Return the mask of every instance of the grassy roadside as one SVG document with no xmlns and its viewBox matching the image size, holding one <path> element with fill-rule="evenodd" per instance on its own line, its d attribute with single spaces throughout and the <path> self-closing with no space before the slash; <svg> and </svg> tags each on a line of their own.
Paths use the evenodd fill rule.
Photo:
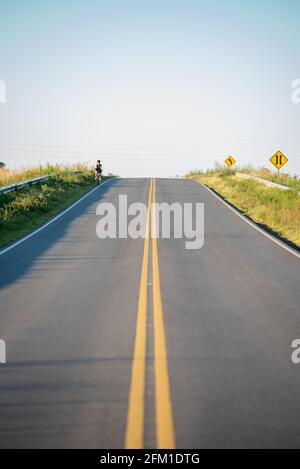
<svg viewBox="0 0 300 469">
<path fill-rule="evenodd" d="M 75 200 L 95 186 L 94 176 L 92 171 L 86 169 L 79 174 L 75 174 L 69 170 L 61 174 L 57 174 L 50 179 L 41 183 L 2 195 L 0 197 L 0 245 L 1 247 L 15 240 L 33 229 L 70 204 Z"/>
<path fill-rule="evenodd" d="M 276 233 L 300 247 L 300 198 L 294 190 L 286 191 L 276 188 L 266 187 L 257 181 L 250 179 L 242 179 L 236 178 L 234 172 L 224 169 L 216 169 L 207 172 L 195 171 L 186 175 L 187 178 L 198 180 L 214 190 L 256 222 L 271 228 Z"/>
<path fill-rule="evenodd" d="M 300 178 L 296 176 L 292 177 L 292 176 L 286 173 L 280 172 L 279 174 L 273 172 L 266 168 L 262 168 L 256 169 L 249 167 L 244 167 L 246 168 L 241 168 L 238 172 L 247 174 L 258 177 L 289 187 L 296 192 L 300 192 Z"/>
<path fill-rule="evenodd" d="M 51 174 L 55 175 L 63 173 L 68 173 L 71 171 L 81 171 L 85 172 L 88 168 L 84 165 L 79 163 L 70 168 L 63 165 L 52 165 L 48 164 L 44 166 L 31 167 L 27 168 L 13 169 L 0 168 L 0 187 L 12 184 L 19 183 L 31 179 Z"/>
</svg>

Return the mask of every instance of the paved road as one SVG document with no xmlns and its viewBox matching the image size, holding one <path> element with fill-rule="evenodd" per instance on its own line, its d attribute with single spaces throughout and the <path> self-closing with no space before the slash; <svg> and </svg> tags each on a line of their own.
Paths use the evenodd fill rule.
<svg viewBox="0 0 300 469">
<path fill-rule="evenodd" d="M 7 365 L 0 365 L 0 448 L 45 448 L 122 448 L 127 430 L 131 389 L 145 389 L 143 407 L 137 402 L 144 422 L 143 445 L 154 448 L 158 443 L 159 424 L 174 436 L 178 448 L 300 447 L 300 367 L 291 363 L 291 341 L 300 337 L 300 277 L 299 260 L 247 225 L 204 188 L 194 181 L 157 179 L 155 192 L 157 202 L 203 202 L 205 206 L 205 244 L 201 250 L 186 250 L 183 239 L 160 239 L 149 244 L 149 261 L 144 279 L 141 273 L 145 244 L 143 239 L 99 240 L 96 235 L 96 208 L 99 202 L 117 202 L 119 194 L 128 194 L 128 202 L 148 202 L 150 179 L 117 179 L 105 184 L 48 227 L 0 257 L 0 336 L 7 344 Z M 136 357 L 137 336 L 144 323 L 137 324 L 138 314 L 142 314 L 143 298 L 146 299 L 146 357 Z M 132 372 L 134 364 L 145 363 L 145 387 Z M 159 271 L 153 262 L 157 246 Z M 164 402 L 169 402 L 170 408 L 165 409 Z"/>
</svg>

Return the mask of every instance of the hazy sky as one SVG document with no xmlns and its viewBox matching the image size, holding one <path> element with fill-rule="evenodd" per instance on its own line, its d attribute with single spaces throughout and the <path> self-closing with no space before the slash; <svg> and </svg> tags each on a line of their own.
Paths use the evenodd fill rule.
<svg viewBox="0 0 300 469">
<path fill-rule="evenodd" d="M 268 165 L 268 158 L 280 148 L 289 158 L 288 171 L 300 174 L 300 105 L 292 104 L 292 81 L 300 77 L 300 0 L 183 0 L 179 1 L 77 0 L 0 0 L 0 78 L 6 82 L 6 104 L 0 104 L 0 158 L 11 166 L 30 165 L 48 161 L 67 163 L 82 161 L 93 163 L 99 156 L 103 161 L 105 170 L 124 176 L 171 176 L 184 173 L 194 168 L 206 168 L 232 154 L 240 164 Z"/>
</svg>

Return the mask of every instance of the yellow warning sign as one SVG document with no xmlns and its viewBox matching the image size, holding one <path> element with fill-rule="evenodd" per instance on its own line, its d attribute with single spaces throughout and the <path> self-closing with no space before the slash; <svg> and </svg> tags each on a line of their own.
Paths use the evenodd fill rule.
<svg viewBox="0 0 300 469">
<path fill-rule="evenodd" d="M 270 159 L 269 161 L 278 169 L 279 169 L 283 166 L 288 162 L 288 158 L 280 151 L 279 151 L 273 155 Z"/>
<path fill-rule="evenodd" d="M 225 163 L 228 167 L 232 167 L 236 162 L 236 160 L 231 156 L 230 156 L 226 158 L 224 162 L 225 162 Z"/>
</svg>

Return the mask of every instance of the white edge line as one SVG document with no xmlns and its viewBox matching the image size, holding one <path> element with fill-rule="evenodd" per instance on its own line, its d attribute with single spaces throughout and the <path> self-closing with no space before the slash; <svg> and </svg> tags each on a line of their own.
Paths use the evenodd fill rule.
<svg viewBox="0 0 300 469">
<path fill-rule="evenodd" d="M 255 222 L 250 220 L 238 212 L 238 210 L 229 205 L 229 204 L 218 195 L 212 190 L 204 184 L 194 179 L 188 179 L 196 182 L 200 185 L 205 188 L 221 202 L 229 209 L 245 222 L 251 226 L 260 233 L 287 251 L 291 254 L 300 259 L 300 253 L 286 245 L 282 242 L 258 226 Z"/>
<path fill-rule="evenodd" d="M 0 256 L 1 256 L 19 245 L 25 241 L 38 233 L 47 227 L 55 221 L 61 217 L 77 205 L 96 190 L 101 189 L 103 185 L 110 181 L 112 178 L 107 179 L 109 180 L 104 181 L 101 185 L 97 186 L 90 191 L 66 209 L 44 224 L 43 225 L 27 235 L 26 235 L 11 245 L 10 245 L 6 248 L 0 251 Z"/>
</svg>

